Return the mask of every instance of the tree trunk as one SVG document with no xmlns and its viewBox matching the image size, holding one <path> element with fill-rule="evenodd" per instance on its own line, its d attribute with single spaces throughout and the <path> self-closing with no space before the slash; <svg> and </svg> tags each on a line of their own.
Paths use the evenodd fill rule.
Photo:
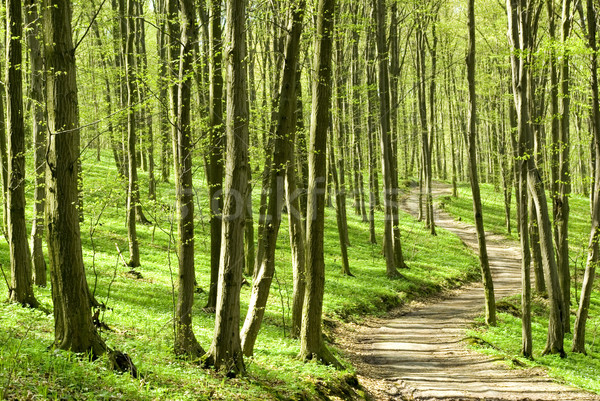
<svg viewBox="0 0 600 401">
<path fill-rule="evenodd" d="M 569 263 L 568 223 L 570 210 L 569 201 L 571 190 L 570 163 L 569 164 L 570 151 L 570 54 L 566 43 L 570 35 L 572 15 L 571 8 L 571 0 L 563 0 L 561 39 L 565 49 L 561 59 L 561 97 L 559 147 L 559 183 L 554 205 L 554 225 L 556 232 L 556 252 L 560 287 L 563 305 L 563 324 L 565 332 L 570 332 L 570 290 L 571 285 Z"/>
<path fill-rule="evenodd" d="M 338 174 L 334 175 L 334 166 L 330 166 L 332 175 L 334 191 L 336 195 L 336 216 L 339 212 L 339 218 L 343 227 L 347 227 L 347 211 L 346 207 L 347 199 L 345 166 L 347 153 L 346 146 L 347 127 L 344 117 L 344 99 L 346 96 L 346 79 L 345 75 L 341 70 L 345 67 L 341 40 L 341 36 L 338 32 L 336 43 L 336 65 L 334 77 L 335 85 L 335 97 L 336 101 L 332 109 L 337 109 L 334 120 L 335 122 L 331 132 L 337 132 L 337 148 L 339 152 L 339 156 L 336 161 Z M 342 230 L 343 240 L 348 245 L 350 244 L 347 230 Z M 335 188 L 335 183 L 337 179 L 339 190 Z M 339 196 L 339 203 L 337 199 Z"/>
<path fill-rule="evenodd" d="M 263 231 L 264 250 L 259 268 L 254 277 L 247 315 L 241 333 L 243 354 L 250 357 L 253 353 L 254 345 L 262 322 L 273 276 L 275 272 L 275 254 L 277 238 L 281 221 L 281 212 L 283 204 L 284 184 L 285 176 L 290 163 L 289 135 L 294 131 L 296 123 L 295 119 L 296 99 L 296 73 L 305 3 L 301 0 L 294 6 L 285 51 L 285 56 L 280 93 L 277 129 L 275 133 L 275 143 L 271 173 L 270 191 L 268 200 L 266 225 Z M 287 213 L 295 213 L 292 209 Z"/>
<path fill-rule="evenodd" d="M 176 354 L 194 358 L 201 356 L 205 353 L 196 339 L 192 329 L 192 311 L 194 299 L 195 279 L 194 252 L 194 209 L 192 171 L 192 132 L 190 122 L 191 95 L 193 60 L 193 47 L 198 37 L 194 4 L 192 0 L 180 0 L 181 32 L 181 46 L 180 55 L 177 105 L 178 115 L 176 122 L 177 128 L 177 168 L 175 172 L 178 177 L 177 184 L 178 244 L 178 291 L 175 320 L 175 340 L 174 349 Z"/>
<path fill-rule="evenodd" d="M 2 218 L 2 228 L 5 232 L 7 228 L 8 212 L 7 206 L 8 204 L 7 200 L 8 184 L 8 163 L 7 146 L 6 127 L 4 96 L 6 88 L 4 82 L 0 82 L 0 153 L 1 163 L 0 168 L 2 169 L 0 173 L 2 181 Z M 2 63 L 0 63 L 0 76 L 5 76 L 1 73 L 2 69 Z"/>
<path fill-rule="evenodd" d="M 600 236 L 600 195 L 600 164 L 596 163 L 594 174 L 594 195 L 592 202 L 592 224 L 588 248 L 588 255 L 579 303 L 574 328 L 572 352 L 585 353 L 585 330 L 590 306 L 596 267 L 600 256 L 600 249 L 598 241 Z M 596 40 L 597 26 L 597 11 L 592 0 L 586 0 L 587 14 L 588 44 L 591 51 L 590 58 L 590 67 L 591 79 L 590 83 L 592 95 L 591 120 L 594 149 L 596 160 L 600 160 L 600 104 L 598 86 L 598 63 L 597 54 L 598 48 Z"/>
<path fill-rule="evenodd" d="M 133 105 L 138 101 L 137 87 L 135 69 L 135 53 L 134 49 L 135 29 L 135 18 L 137 11 L 133 0 L 127 0 L 127 7 L 126 16 L 127 22 L 125 35 L 126 39 L 125 56 L 125 63 L 127 82 L 127 138 L 128 172 L 127 213 L 127 227 L 130 259 L 128 263 L 130 267 L 136 267 L 140 266 L 140 261 L 139 244 L 137 239 L 136 218 L 136 204 L 139 200 L 138 182 L 137 178 L 136 149 L 137 136 L 136 131 L 136 112 Z"/>
<path fill-rule="evenodd" d="M 293 279 L 293 296 L 291 337 L 298 338 L 300 334 L 302 321 L 302 310 L 305 292 L 306 268 L 306 239 L 304 227 L 300 198 L 302 191 L 296 186 L 295 155 L 295 133 L 293 132 L 289 135 L 290 159 L 286 169 L 285 190 L 286 205 L 288 210 L 288 216 L 290 243 L 292 257 Z"/>
<path fill-rule="evenodd" d="M 325 269 L 323 243 L 324 239 L 324 224 L 326 169 L 327 134 L 330 124 L 329 107 L 331 103 L 331 64 L 333 25 L 335 0 L 319 0 L 317 6 L 314 61 L 315 74 L 312 87 L 312 113 L 310 133 L 309 162 L 309 179 L 307 213 L 306 285 L 300 341 L 300 357 L 305 360 L 316 359 L 337 366 L 341 366 L 325 345 L 322 334 L 322 312 L 325 278 Z"/>
<path fill-rule="evenodd" d="M 166 105 L 168 104 L 168 56 L 167 52 L 168 40 L 166 40 L 167 34 L 167 15 L 166 0 L 157 0 L 157 6 L 155 9 L 158 29 L 157 30 L 158 66 L 159 102 L 160 106 L 158 115 L 160 135 L 160 166 L 161 174 L 160 172 L 161 181 L 165 183 L 169 181 L 170 171 L 169 165 L 170 161 L 169 156 L 169 109 Z"/>
<path fill-rule="evenodd" d="M 138 70 L 141 77 L 141 85 L 138 92 L 138 97 L 140 105 L 142 105 L 143 125 L 144 125 L 145 135 L 142 140 L 146 145 L 145 154 L 147 162 L 148 180 L 148 197 L 151 201 L 156 199 L 156 185 L 154 171 L 155 167 L 154 156 L 154 147 L 153 122 L 152 111 L 149 104 L 146 100 L 148 87 L 147 79 L 148 71 L 148 64 L 146 47 L 145 20 L 139 17 L 136 22 L 137 30 L 136 28 L 137 36 L 136 40 L 139 63 Z M 143 16 L 143 8 L 142 1 L 136 1 L 137 11 L 137 15 Z"/>
<path fill-rule="evenodd" d="M 483 219 L 481 199 L 477 169 L 476 138 L 476 127 L 477 111 L 476 107 L 475 66 L 476 49 L 475 40 L 475 27 L 474 0 L 469 0 L 468 6 L 469 12 L 469 40 L 468 51 L 466 60 L 467 64 L 467 72 L 469 92 L 468 142 L 469 160 L 470 179 L 472 192 L 474 217 L 477 232 L 480 264 L 485 295 L 485 320 L 488 325 L 496 326 L 496 314 L 494 288 L 493 281 L 489 264 Z"/>
<path fill-rule="evenodd" d="M 50 134 L 46 158 L 46 196 L 47 236 L 52 288 L 52 297 L 54 306 L 55 338 L 54 343 L 57 348 L 78 352 L 88 352 L 97 356 L 106 352 L 107 348 L 97 332 L 92 320 L 89 295 L 82 254 L 78 207 L 77 168 L 73 168 L 79 159 L 79 122 L 77 116 L 77 90 L 74 51 L 72 42 L 70 1 L 60 0 L 45 0 L 43 21 L 46 41 L 45 53 L 46 67 L 49 71 L 61 71 L 61 74 L 47 74 L 48 127 Z"/>
<path fill-rule="evenodd" d="M 39 286 L 46 286 L 47 280 L 46 264 L 42 247 L 44 232 L 45 184 L 45 168 L 46 134 L 45 127 L 43 85 L 43 63 L 40 40 L 41 30 L 41 22 L 39 17 L 37 0 L 27 0 L 25 4 L 25 22 L 30 28 L 27 33 L 27 39 L 29 48 L 31 73 L 30 84 L 30 96 L 32 103 L 32 131 L 34 155 L 34 168 L 35 182 L 33 216 L 31 236 L 31 248 L 33 267 L 33 276 L 35 284 Z"/>
<path fill-rule="evenodd" d="M 8 145 L 8 182 L 7 197 L 8 217 L 7 222 L 8 230 L 8 240 L 10 249 L 11 283 L 9 290 L 9 297 L 11 301 L 37 308 L 38 302 L 34 295 L 32 281 L 32 267 L 30 251 L 28 246 L 25 216 L 25 130 L 23 118 L 22 77 L 22 47 L 21 40 L 23 32 L 22 10 L 21 1 L 13 0 L 7 0 L 6 5 L 7 32 L 6 87 Z"/>
<path fill-rule="evenodd" d="M 229 45 L 227 53 L 227 75 L 226 166 L 220 265 L 217 296 L 214 337 L 205 364 L 235 374 L 243 374 L 245 369 L 239 332 L 240 306 L 240 293 L 243 265 L 244 251 L 243 244 L 245 217 L 243 196 L 246 192 L 249 163 L 248 154 L 248 124 L 249 116 L 246 91 L 247 73 L 245 43 L 246 0 L 238 0 L 227 3 L 227 41 Z"/>
<path fill-rule="evenodd" d="M 338 234 L 340 243 L 341 259 L 342 266 L 341 271 L 341 275 L 353 276 L 350 271 L 348 257 L 347 244 L 345 240 L 348 236 L 348 229 L 347 224 L 342 213 L 342 206 L 343 198 L 341 195 L 341 190 L 335 165 L 336 163 L 334 151 L 330 140 L 329 145 L 329 162 L 332 174 L 336 201 L 336 217 L 338 230 Z"/>
<path fill-rule="evenodd" d="M 375 26 L 379 77 L 380 124 L 380 134 L 382 170 L 384 182 L 384 198 L 385 218 L 384 242 L 383 246 L 386 263 L 386 273 L 389 278 L 396 278 L 400 275 L 397 269 L 405 266 L 397 264 L 395 249 L 395 244 L 393 232 L 394 228 L 394 223 L 393 196 L 396 189 L 393 185 L 391 159 L 390 122 L 389 87 L 388 57 L 385 33 L 385 3 L 381 0 L 373 0 L 373 18 Z"/>
<path fill-rule="evenodd" d="M 376 175 L 376 168 L 377 158 L 374 143 L 377 137 L 377 131 L 375 122 L 376 114 L 375 106 L 377 94 L 375 87 L 376 72 L 375 49 L 372 43 L 374 35 L 373 30 L 369 29 L 367 33 L 366 49 L 367 59 L 366 77 L 368 113 L 367 118 L 367 147 L 368 152 L 367 156 L 368 162 L 369 186 L 369 236 L 371 244 L 376 244 L 375 219 L 374 214 L 377 203 L 377 190 L 375 185 Z"/>
<path fill-rule="evenodd" d="M 353 23 L 355 27 L 352 31 L 352 62 L 351 66 L 352 70 L 352 111 L 353 151 L 353 161 L 355 188 L 355 208 L 356 214 L 361 214 L 363 223 L 368 221 L 365 207 L 364 188 L 363 159 L 361 149 L 361 137 L 360 132 L 362 132 L 360 101 L 360 71 L 359 50 L 358 50 L 360 38 L 357 21 L 358 15 L 358 6 L 355 6 L 353 12 Z"/>
<path fill-rule="evenodd" d="M 209 120 L 210 129 L 209 138 L 209 158 L 207 176 L 210 203 L 211 275 L 207 305 L 206 309 L 215 309 L 217 300 L 217 285 L 219 274 L 222 232 L 222 216 L 223 200 L 222 196 L 223 174 L 223 161 L 225 141 L 223 119 L 223 104 L 222 43 L 221 10 L 221 2 L 217 0 L 210 0 L 210 23 L 209 27 L 210 43 L 210 61 Z"/>
</svg>

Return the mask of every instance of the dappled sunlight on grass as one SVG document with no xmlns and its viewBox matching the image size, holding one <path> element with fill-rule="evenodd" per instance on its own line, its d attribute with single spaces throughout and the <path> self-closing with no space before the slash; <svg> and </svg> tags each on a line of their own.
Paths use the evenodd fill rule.
<svg viewBox="0 0 600 401">
<path fill-rule="evenodd" d="M 106 303 L 107 310 L 100 312 L 100 318 L 111 330 L 101 332 L 108 345 L 130 354 L 141 375 L 137 380 L 111 371 L 105 357 L 94 361 L 50 348 L 53 338 L 53 316 L 0 302 L 0 383 L 5 383 L 12 370 L 9 393 L 20 399 L 30 394 L 43 398 L 76 399 L 104 399 L 111 397 L 130 400 L 246 399 L 317 398 L 317 386 L 343 382 L 348 373 L 315 363 L 305 363 L 297 359 L 299 341 L 289 338 L 293 283 L 287 221 L 287 215 L 283 216 L 275 257 L 276 271 L 263 325 L 256 343 L 254 357 L 246 359 L 248 376 L 236 379 L 224 379 L 223 375 L 199 368 L 197 364 L 175 358 L 172 352 L 173 334 L 173 284 L 177 277 L 176 245 L 168 239 L 176 239 L 175 192 L 172 183 L 157 183 L 158 200 L 151 202 L 146 200 L 147 174 L 140 170 L 140 185 L 143 206 L 150 225 L 138 225 L 142 265 L 136 269 L 143 277 L 136 278 L 128 274 L 115 245 L 119 247 L 124 259 L 128 259 L 127 232 L 125 224 L 125 183 L 118 179 L 111 154 L 102 153 L 101 163 L 89 158 L 84 161 L 84 220 L 81 226 L 82 243 L 88 282 L 98 301 Z M 334 208 L 326 209 L 325 246 L 326 280 L 324 306 L 325 320 L 335 322 L 339 320 L 358 321 L 369 315 L 381 315 L 394 306 L 453 287 L 478 277 L 477 260 L 455 236 L 440 229 L 436 237 L 430 236 L 422 224 L 406 214 L 401 214 L 400 228 L 405 259 L 410 268 L 402 271 L 403 279 L 388 280 L 381 248 L 383 229 L 383 213 L 376 212 L 377 244 L 369 244 L 368 225 L 353 213 L 349 199 L 348 210 L 350 269 L 354 277 L 342 276 L 338 234 Z M 194 330 L 201 345 L 208 349 L 213 337 L 214 315 L 204 311 L 210 279 L 210 248 L 208 200 L 204 177 L 196 176 L 196 280 L 202 291 L 196 294 L 193 312 Z M 50 288 L 36 289 L 36 295 L 49 312 L 52 306 Z M 241 317 L 244 319 L 251 288 L 244 285 L 241 294 Z M 8 274 L 8 247 L 4 241 L 0 246 L 0 261 Z M 259 190 L 255 189 L 253 196 L 255 227 L 258 219 Z M 0 294 L 7 294 L 6 284 L 0 279 Z M 32 211 L 27 207 L 28 221 Z"/>
</svg>

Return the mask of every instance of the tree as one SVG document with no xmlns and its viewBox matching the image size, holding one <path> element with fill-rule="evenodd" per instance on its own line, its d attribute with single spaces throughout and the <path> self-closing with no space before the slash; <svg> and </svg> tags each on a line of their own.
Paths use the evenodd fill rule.
<svg viewBox="0 0 600 401">
<path fill-rule="evenodd" d="M 263 318 L 272 280 L 275 273 L 275 250 L 281 219 L 281 212 L 283 204 L 284 182 L 291 161 L 289 137 L 296 128 L 295 112 L 296 106 L 296 82 L 297 62 L 299 53 L 305 2 L 301 0 L 296 4 L 292 4 L 292 11 L 285 51 L 285 56 L 279 100 L 278 123 L 275 135 L 275 143 L 271 176 L 270 193 L 267 206 L 268 220 L 263 232 L 264 249 L 258 271 L 255 272 L 247 315 L 241 333 L 243 353 L 248 356 L 252 356 L 255 341 Z M 294 209 L 288 209 L 289 214 L 297 213 Z"/>
<path fill-rule="evenodd" d="M 192 309 L 194 300 L 195 278 L 194 251 L 194 213 L 192 157 L 192 132 L 190 119 L 192 78 L 190 73 L 194 67 L 193 60 L 193 46 L 198 37 L 194 4 L 192 0 L 180 0 L 181 20 L 181 44 L 178 87 L 177 106 L 178 114 L 176 122 L 177 132 L 177 152 L 175 156 L 177 168 L 175 172 L 178 177 L 176 181 L 177 186 L 178 242 L 178 278 L 178 292 L 176 309 L 175 350 L 177 354 L 193 357 L 202 356 L 205 352 L 196 339 L 192 329 Z"/>
<path fill-rule="evenodd" d="M 402 254 L 399 248 L 400 242 L 395 240 L 394 227 L 397 220 L 397 208 L 394 204 L 397 197 L 397 189 L 394 185 L 392 158 L 392 149 L 390 137 L 390 110 L 388 57 L 385 33 L 385 3 L 381 0 L 373 0 L 373 7 L 376 41 L 377 46 L 379 95 L 380 111 L 380 138 L 382 171 L 384 182 L 384 193 L 385 227 L 383 248 L 386 261 L 386 271 L 389 278 L 396 278 L 400 275 L 396 268 L 406 267 L 402 258 Z"/>
<path fill-rule="evenodd" d="M 319 0 L 317 6 L 316 31 L 314 65 L 316 70 L 312 86 L 312 109 L 310 133 L 307 211 L 306 286 L 300 341 L 301 339 L 300 357 L 305 360 L 315 359 L 337 366 L 341 365 L 327 348 L 322 337 L 322 306 L 324 290 L 325 269 L 323 249 L 326 171 L 327 133 L 330 123 L 331 90 L 330 85 L 331 77 L 333 24 L 335 5 L 335 0 Z"/>
<path fill-rule="evenodd" d="M 22 2 L 15 0 L 7 0 L 6 5 L 7 32 L 6 87 L 8 147 L 8 172 L 7 203 L 8 212 L 7 227 L 10 250 L 11 274 L 11 284 L 9 290 L 9 297 L 11 301 L 34 307 L 39 305 L 33 293 L 31 256 L 28 245 L 25 218 L 25 131 L 23 117 L 22 75 L 22 46 L 21 41 L 23 32 L 22 9 Z"/>
<path fill-rule="evenodd" d="M 222 229 L 221 252 L 218 285 L 214 335 L 212 343 L 205 360 L 205 365 L 234 374 L 243 374 L 245 369 L 239 332 L 240 304 L 240 291 L 244 259 L 243 250 L 245 215 L 244 195 L 246 192 L 249 163 L 248 152 L 248 121 L 249 117 L 246 88 L 247 77 L 245 40 L 246 0 L 232 0 L 227 3 L 227 40 L 228 46 L 225 50 L 227 65 L 227 77 L 226 166 Z"/>
<path fill-rule="evenodd" d="M 223 110 L 222 39 L 221 16 L 221 2 L 217 0 L 210 0 L 209 32 L 210 42 L 210 49 L 209 64 L 210 68 L 209 95 L 209 123 L 210 127 L 209 138 L 209 155 L 207 176 L 209 189 L 210 209 L 211 245 L 211 277 L 208 300 L 206 307 L 211 309 L 216 307 L 217 291 L 217 286 L 219 271 L 222 231 L 221 213 L 223 205 L 222 193 L 223 177 L 223 152 L 225 139 L 224 135 Z"/>
<path fill-rule="evenodd" d="M 71 2 L 66 0 L 45 0 L 43 20 L 45 39 L 45 50 L 46 66 L 48 70 L 46 95 L 48 112 L 49 143 L 46 158 L 46 194 L 47 238 L 54 309 L 55 333 L 54 343 L 57 348 L 79 352 L 88 352 L 97 356 L 107 352 L 107 347 L 99 335 L 93 323 L 82 253 L 78 206 L 77 170 L 76 166 L 79 158 L 79 137 L 80 133 L 77 109 L 78 105 L 75 61 L 71 27 Z"/>
<path fill-rule="evenodd" d="M 545 279 L 548 286 L 548 295 L 550 302 L 550 311 L 548 333 L 546 346 L 543 353 L 556 353 L 564 356 L 563 304 L 558 279 L 558 269 L 552 243 L 552 232 L 544 189 L 540 174 L 533 158 L 529 156 L 531 152 L 531 130 L 529 114 L 529 103 L 531 99 L 530 52 L 533 47 L 532 35 L 537 26 L 537 18 L 540 5 L 523 0 L 507 0 L 507 8 L 509 27 L 509 38 L 513 51 L 511 56 L 513 92 L 518 124 L 520 171 L 520 201 L 519 208 L 521 236 L 524 239 L 527 225 L 527 205 L 524 198 L 526 191 L 532 197 L 537 213 L 537 220 Z M 529 266 L 523 265 L 523 304 L 526 309 L 529 305 L 530 280 Z M 524 354 L 530 357 L 530 348 L 524 349 Z"/>
<path fill-rule="evenodd" d="M 600 103 L 598 85 L 598 49 L 596 36 L 597 32 L 597 8 L 592 0 L 586 0 L 587 16 L 587 31 L 588 45 L 591 51 L 590 56 L 590 69 L 591 77 L 590 84 L 592 95 L 590 117 L 593 137 L 592 156 L 596 161 L 594 176 L 594 189 L 592 199 L 592 222 L 588 248 L 588 254 L 579 303 L 574 327 L 572 352 L 585 353 L 585 332 L 595 277 L 596 269 L 600 256 L 599 240 L 600 236 L 600 166 L 600 121 Z"/>
<path fill-rule="evenodd" d="M 40 40 L 41 34 L 41 22 L 39 17 L 37 0 L 27 0 L 25 4 L 25 14 L 26 24 L 30 27 L 27 33 L 27 41 L 29 49 L 31 74 L 30 81 L 30 95 L 33 110 L 32 117 L 32 131 L 34 154 L 34 165 L 35 183 L 33 213 L 31 236 L 31 248 L 34 280 L 36 285 L 45 287 L 47 280 L 46 263 L 43 252 L 42 243 L 44 234 L 45 182 L 45 169 L 46 133 L 44 113 L 43 78 L 43 63 Z"/>
<path fill-rule="evenodd" d="M 136 118 L 137 114 L 134 106 L 138 101 L 138 96 L 137 79 L 135 71 L 135 51 L 134 47 L 135 31 L 135 26 L 137 11 L 134 0 L 127 0 L 126 9 L 125 56 L 125 61 L 127 92 L 127 142 L 128 170 L 127 211 L 127 221 L 129 252 L 130 254 L 129 266 L 134 267 L 140 266 L 140 261 L 139 244 L 137 239 L 136 218 L 136 205 L 139 201 L 139 196 L 137 172 L 136 149 L 137 138 L 136 131 Z"/>
<path fill-rule="evenodd" d="M 476 51 L 475 34 L 475 21 L 474 0 L 469 0 L 468 7 L 468 14 L 469 36 L 468 51 L 466 60 L 467 64 L 467 75 L 469 90 L 469 106 L 468 129 L 468 136 L 467 140 L 469 152 L 469 173 L 472 192 L 474 218 L 476 225 L 481 270 L 485 294 L 485 320 L 488 325 L 496 325 L 496 317 L 494 287 L 488 258 L 486 240 L 484 226 L 478 173 L 477 169 L 476 138 L 477 134 L 476 130 L 477 114 L 475 64 Z"/>
</svg>

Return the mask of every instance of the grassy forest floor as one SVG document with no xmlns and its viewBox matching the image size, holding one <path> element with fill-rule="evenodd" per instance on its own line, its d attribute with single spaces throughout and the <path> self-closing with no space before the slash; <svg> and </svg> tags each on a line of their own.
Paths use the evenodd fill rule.
<svg viewBox="0 0 600 401">
<path fill-rule="evenodd" d="M 562 359 L 555 355 L 541 355 L 545 344 L 548 324 L 548 315 L 547 300 L 541 296 L 534 296 L 533 301 L 532 320 L 534 361 L 520 357 L 521 339 L 520 296 L 512 296 L 499 304 L 498 325 L 494 327 L 484 327 L 482 318 L 478 319 L 478 324 L 467 334 L 479 339 L 477 349 L 484 353 L 505 359 L 513 367 L 541 367 L 553 378 L 600 394 L 600 283 L 596 280 L 590 308 L 586 334 L 587 356 L 570 352 L 572 341 L 572 333 L 567 333 L 565 339 L 565 349 L 568 354 L 568 358 Z M 587 247 L 590 230 L 590 209 L 589 200 L 583 196 L 573 195 L 570 199 L 570 211 L 569 232 L 572 285 L 571 294 L 571 325 L 573 325 L 577 309 L 587 254 Z M 502 234 L 517 240 L 514 197 L 512 207 L 512 233 L 508 235 L 505 223 L 503 194 L 491 185 L 481 185 L 484 221 L 486 231 Z M 462 183 L 459 187 L 459 198 L 445 197 L 441 201 L 445 210 L 455 217 L 472 224 L 473 216 L 470 186 Z"/>
<path fill-rule="evenodd" d="M 172 316 L 177 258 L 172 241 L 176 233 L 173 220 L 175 191 L 172 183 L 158 183 L 156 202 L 146 201 L 147 174 L 140 174 L 143 204 L 146 216 L 153 224 L 138 227 L 142 264 L 138 271 L 142 277 L 131 276 L 121 262 L 115 244 L 125 253 L 127 249 L 127 235 L 125 223 L 125 184 L 119 180 L 111 154 L 103 153 L 99 162 L 89 150 L 83 157 L 84 185 L 84 219 L 81 228 L 88 282 L 97 299 L 109 307 L 99 318 L 110 328 L 101 332 L 109 346 L 122 350 L 131 356 L 141 375 L 137 379 L 111 371 L 105 358 L 94 361 L 65 352 L 52 349 L 53 323 L 50 288 L 36 288 L 36 294 L 43 307 L 37 311 L 0 301 L 0 390 L 9 400 L 48 399 L 73 400 L 188 400 L 217 399 L 228 400 L 313 399 L 360 398 L 363 392 L 355 386 L 355 373 L 344 355 L 333 349 L 348 369 L 341 371 L 314 363 L 304 363 L 297 359 L 299 343 L 289 337 L 292 278 L 287 219 L 282 224 L 276 256 L 277 271 L 263 325 L 255 349 L 255 356 L 246 360 L 248 376 L 232 379 L 174 357 L 172 350 L 173 336 Z M 355 277 L 343 276 L 340 271 L 339 243 L 334 208 L 327 208 L 325 234 L 326 283 L 324 305 L 324 327 L 329 340 L 335 341 L 332 329 L 342 321 L 360 322 L 364 317 L 379 315 L 411 300 L 429 296 L 478 278 L 477 261 L 456 236 L 441 230 L 436 237 L 431 237 L 421 224 L 405 213 L 400 216 L 404 255 L 411 268 L 402 272 L 404 278 L 392 281 L 386 278 L 381 246 L 383 216 L 380 211 L 376 214 L 378 245 L 370 245 L 367 224 L 354 214 L 349 203 L 350 268 Z M 206 184 L 200 168 L 196 173 L 196 278 L 200 288 L 207 289 L 209 282 L 209 245 L 208 204 Z M 206 291 L 196 294 L 194 313 L 194 330 L 201 344 L 207 348 L 213 335 L 214 315 L 203 311 L 207 298 Z M 8 245 L 3 240 L 0 244 L 0 260 L 5 272 L 9 271 Z M 251 288 L 242 287 L 242 317 L 246 310 Z M 255 178 L 254 202 L 255 222 L 257 218 L 259 186 Z M 31 173 L 27 178 L 27 193 L 32 194 L 33 183 Z M 0 283 L 0 294 L 9 294 L 3 279 Z"/>
</svg>

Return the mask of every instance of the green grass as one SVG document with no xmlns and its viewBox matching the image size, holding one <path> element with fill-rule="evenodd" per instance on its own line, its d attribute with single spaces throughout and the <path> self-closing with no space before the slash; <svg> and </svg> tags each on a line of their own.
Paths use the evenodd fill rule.
<svg viewBox="0 0 600 401">
<path fill-rule="evenodd" d="M 125 185 L 118 180 L 112 158 L 107 151 L 98 163 L 90 152 L 84 155 L 84 221 L 81 226 L 83 249 L 88 281 L 98 300 L 109 307 L 100 317 L 112 330 L 101 333 L 108 345 L 126 352 L 131 356 L 141 375 L 138 379 L 111 371 L 105 358 L 94 360 L 53 349 L 53 316 L 38 310 L 27 309 L 0 301 L 0 391 L 6 390 L 9 399 L 113 400 L 320 399 L 349 390 L 354 377 L 353 369 L 339 350 L 333 349 L 348 369 L 341 371 L 315 363 L 305 363 L 297 359 L 299 342 L 289 338 L 292 277 L 287 220 L 282 223 L 276 256 L 276 273 L 264 322 L 255 347 L 255 356 L 246 360 L 248 375 L 230 380 L 220 374 L 174 357 L 172 350 L 173 281 L 178 259 L 168 238 L 177 231 L 171 229 L 175 194 L 172 183 L 158 183 L 159 199 L 155 202 L 146 201 L 147 174 L 140 171 L 143 206 L 153 225 L 138 227 L 143 279 L 134 279 L 126 274 L 127 269 L 119 261 L 115 243 L 127 258 L 127 235 L 125 223 Z M 341 275 L 339 244 L 334 209 L 326 209 L 325 246 L 326 276 L 324 311 L 327 337 L 334 335 L 326 328 L 342 321 L 359 321 L 368 315 L 379 315 L 409 300 L 437 293 L 478 277 L 477 261 L 455 236 L 440 229 L 437 237 L 431 237 L 420 223 L 403 213 L 401 217 L 404 255 L 411 269 L 402 271 L 404 279 L 387 280 L 380 244 L 369 245 L 368 227 L 348 206 L 350 243 L 349 254 L 351 270 L 355 277 Z M 201 169 L 195 173 L 196 195 L 196 277 L 199 286 L 207 290 L 209 283 L 209 237 L 207 189 Z M 196 336 L 205 349 L 209 346 L 213 335 L 214 315 L 202 311 L 208 297 L 205 292 L 196 295 L 193 317 Z M 36 295 L 48 312 L 52 309 L 50 288 L 35 288 Z M 8 274 L 9 259 L 7 243 L 0 243 L 0 262 Z M 242 318 L 246 312 L 250 289 L 246 285 L 242 289 Z M 379 242 L 383 232 L 383 215 L 378 211 L 376 228 Z M 7 290 L 3 279 L 0 283 L 0 293 L 6 298 Z M 26 192 L 31 195 L 33 184 L 29 174 Z M 254 195 L 254 211 L 258 211 L 258 190 Z"/>
<path fill-rule="evenodd" d="M 539 297 L 534 298 L 532 322 L 534 361 L 530 361 L 519 356 L 521 348 L 521 318 L 508 313 L 498 313 L 499 324 L 495 327 L 487 327 L 482 324 L 483 320 L 479 318 L 479 325 L 468 334 L 477 337 L 494 346 L 489 348 L 479 347 L 480 351 L 505 358 L 510 362 L 515 359 L 528 366 L 541 366 L 548 370 L 549 375 L 562 381 L 600 394 L 600 300 L 599 291 L 600 287 L 596 281 L 593 293 L 586 333 L 586 344 L 587 356 L 568 352 L 568 358 L 562 359 L 555 355 L 541 355 L 545 344 L 548 324 L 547 301 Z M 571 307 L 571 321 L 574 322 L 585 262 L 590 225 L 590 212 L 589 199 L 574 194 L 570 199 L 571 212 L 569 226 L 571 270 L 572 274 Z M 483 184 L 481 188 L 485 227 L 488 231 L 505 234 L 503 193 L 495 192 L 491 185 Z M 464 221 L 473 222 L 473 217 L 470 184 L 462 184 L 459 188 L 459 199 L 448 197 L 443 199 L 445 210 Z M 512 215 L 513 234 L 509 236 L 517 241 L 514 200 L 513 196 Z M 565 350 L 570 351 L 572 342 L 572 335 L 568 333 L 565 337 Z M 520 309 L 520 295 L 506 300 Z"/>
</svg>

